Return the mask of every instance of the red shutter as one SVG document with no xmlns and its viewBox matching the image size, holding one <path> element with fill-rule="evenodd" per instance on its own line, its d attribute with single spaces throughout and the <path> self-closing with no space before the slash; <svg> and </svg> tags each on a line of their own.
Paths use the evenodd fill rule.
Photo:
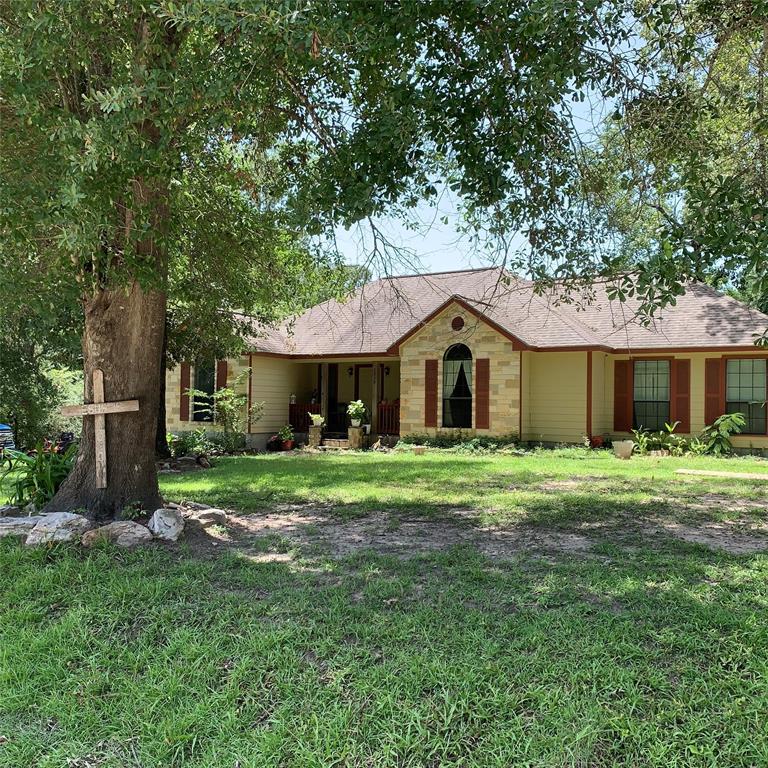
<svg viewBox="0 0 768 768">
<path fill-rule="evenodd" d="M 690 360 L 684 359 L 672 359 L 671 364 L 671 391 L 670 416 L 672 422 L 679 421 L 677 432 L 687 434 L 691 432 L 690 411 L 690 373 L 691 369 Z"/>
<path fill-rule="evenodd" d="M 216 390 L 226 387 L 228 370 L 226 360 L 218 360 L 216 364 Z"/>
<path fill-rule="evenodd" d="M 490 395 L 490 360 L 487 358 L 478 358 L 476 362 L 476 384 L 475 388 L 476 408 L 476 414 L 475 421 L 477 429 L 490 429 L 489 401 Z"/>
<path fill-rule="evenodd" d="M 425 362 L 425 410 L 424 423 L 425 427 L 437 427 L 437 416 L 438 366 L 438 361 L 433 359 L 427 359 Z"/>
<path fill-rule="evenodd" d="M 705 359 L 705 425 L 711 425 L 725 410 L 724 371 L 726 362 L 720 358 Z"/>
<path fill-rule="evenodd" d="M 191 370 L 189 362 L 183 362 L 180 366 L 180 419 L 182 422 L 189 421 L 190 415 L 190 405 L 189 396 L 187 393 L 190 387 Z"/>
<path fill-rule="evenodd" d="M 633 364 L 631 360 L 616 360 L 614 364 L 614 432 L 627 432 L 631 430 L 633 419 Z"/>
</svg>

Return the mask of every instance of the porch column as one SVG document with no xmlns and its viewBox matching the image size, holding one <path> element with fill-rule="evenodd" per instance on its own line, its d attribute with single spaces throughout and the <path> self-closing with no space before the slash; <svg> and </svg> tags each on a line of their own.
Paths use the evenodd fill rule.
<svg viewBox="0 0 768 768">
<path fill-rule="evenodd" d="M 321 414 L 325 420 L 326 425 L 328 422 L 329 388 L 329 377 L 328 373 L 329 365 L 328 363 L 320 363 L 320 400 Z"/>
<path fill-rule="evenodd" d="M 371 402 L 372 402 L 371 425 L 371 434 L 378 434 L 378 409 L 380 385 L 380 378 L 382 374 L 380 363 L 374 363 L 372 366 L 372 377 L 371 375 L 372 391 Z"/>
</svg>

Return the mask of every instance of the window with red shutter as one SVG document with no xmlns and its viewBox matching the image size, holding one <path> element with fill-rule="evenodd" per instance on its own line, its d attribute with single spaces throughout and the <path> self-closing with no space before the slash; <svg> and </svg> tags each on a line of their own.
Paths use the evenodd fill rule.
<svg viewBox="0 0 768 768">
<path fill-rule="evenodd" d="M 476 362 L 476 386 L 475 384 L 476 409 L 475 420 L 477 429 L 490 429 L 490 360 L 487 358 L 478 358 Z"/>
<path fill-rule="evenodd" d="M 183 362 L 180 366 L 180 419 L 182 422 L 189 421 L 190 413 L 190 399 L 187 393 L 190 388 L 191 378 L 191 367 L 189 362 Z"/>
<path fill-rule="evenodd" d="M 723 359 L 719 358 L 713 358 L 705 360 L 705 425 L 710 425 L 721 415 L 725 412 L 724 371 Z"/>
<path fill-rule="evenodd" d="M 631 360 L 616 360 L 614 364 L 614 432 L 628 432 L 632 429 L 633 380 L 633 366 Z"/>
<path fill-rule="evenodd" d="M 438 361 L 434 359 L 427 359 L 425 362 L 425 410 L 424 423 L 425 427 L 437 427 L 437 415 Z"/>
<path fill-rule="evenodd" d="M 680 433 L 690 433 L 691 429 L 690 414 L 690 386 L 691 364 L 689 359 L 673 359 L 671 366 L 671 422 L 679 421 L 676 431 Z"/>
</svg>

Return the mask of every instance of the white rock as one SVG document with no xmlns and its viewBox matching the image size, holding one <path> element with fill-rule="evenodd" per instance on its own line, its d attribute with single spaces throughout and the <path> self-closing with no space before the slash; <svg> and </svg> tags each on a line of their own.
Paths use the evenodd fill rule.
<svg viewBox="0 0 768 768">
<path fill-rule="evenodd" d="M 42 516 L 33 516 L 31 517 L 0 517 L 0 538 L 7 536 L 25 536 L 30 533 L 35 526 L 42 520 Z"/>
<path fill-rule="evenodd" d="M 90 547 L 100 540 L 113 542 L 117 547 L 129 548 L 152 541 L 152 535 L 146 527 L 133 521 L 114 521 L 95 530 L 88 531 L 82 538 L 83 546 Z"/>
<path fill-rule="evenodd" d="M 147 526 L 152 533 L 158 538 L 168 541 L 177 541 L 184 529 L 185 522 L 179 510 L 173 509 L 159 508 L 154 512 L 149 521 Z"/>
<path fill-rule="evenodd" d="M 223 524 L 227 522 L 228 517 L 227 513 L 223 510 L 215 508 L 208 508 L 206 509 L 193 511 L 189 518 L 196 521 L 204 527 L 208 527 L 212 525 Z"/>
<path fill-rule="evenodd" d="M 41 545 L 56 542 L 63 542 L 77 539 L 92 527 L 92 522 L 83 516 L 68 512 L 44 514 L 28 535 L 25 543 L 29 546 Z"/>
<path fill-rule="evenodd" d="M 183 501 L 182 506 L 188 509 L 193 510 L 204 510 L 212 508 L 205 504 L 192 501 Z"/>
</svg>

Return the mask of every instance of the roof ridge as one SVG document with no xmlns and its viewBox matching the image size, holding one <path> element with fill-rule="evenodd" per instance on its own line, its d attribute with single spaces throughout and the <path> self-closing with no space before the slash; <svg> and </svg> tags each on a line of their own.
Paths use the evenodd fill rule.
<svg viewBox="0 0 768 768">
<path fill-rule="evenodd" d="M 425 272 L 402 275 L 391 275 L 377 278 L 367 285 L 378 282 L 402 279 L 421 278 L 455 274 L 472 273 L 477 273 L 485 271 L 491 271 L 495 270 L 502 271 L 506 271 L 505 267 L 501 266 L 490 266 L 486 267 L 470 268 L 465 269 L 449 270 L 434 272 Z"/>
</svg>

